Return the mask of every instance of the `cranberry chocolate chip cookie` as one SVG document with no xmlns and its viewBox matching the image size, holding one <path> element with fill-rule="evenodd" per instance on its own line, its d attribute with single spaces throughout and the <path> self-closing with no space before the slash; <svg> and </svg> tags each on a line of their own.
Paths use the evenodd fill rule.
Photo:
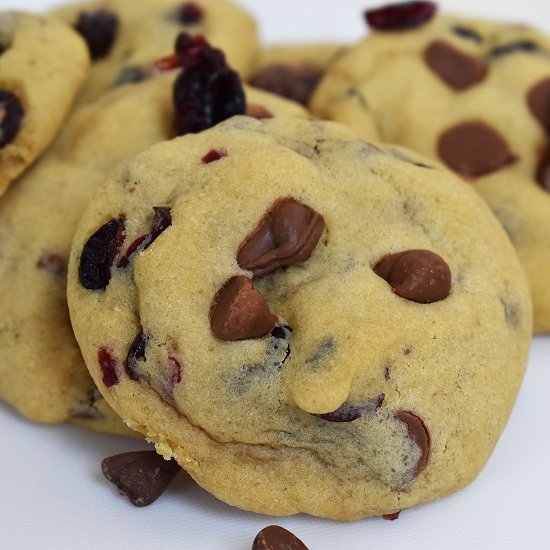
<svg viewBox="0 0 550 550">
<path fill-rule="evenodd" d="M 154 146 L 118 167 L 92 199 L 75 233 L 69 266 L 68 294 L 71 319 L 88 368 L 105 398 L 131 427 L 143 433 L 166 458 L 173 458 L 205 488 L 229 503 L 253 511 L 278 515 L 301 512 L 345 520 L 391 513 L 447 494 L 469 483 L 483 467 L 505 425 L 523 375 L 532 330 L 529 291 L 515 253 L 502 227 L 475 192 L 452 174 L 400 149 L 375 147 L 357 138 L 353 131 L 337 124 L 298 119 L 234 117 L 211 129 Z"/>
<path fill-rule="evenodd" d="M 547 229 L 550 212 L 550 180 L 548 138 L 550 124 L 550 38 L 526 26 L 465 19 L 435 14 L 435 6 L 429 2 L 414 2 L 366 12 L 373 33 L 333 63 L 318 88 L 310 106 L 317 115 L 348 124 L 364 136 L 377 132 L 380 140 L 404 145 L 436 159 L 458 174 L 482 196 L 503 225 L 514 245 L 527 274 L 534 302 L 535 331 L 550 332 L 550 236 Z"/>
<path fill-rule="evenodd" d="M 154 143 L 174 137 L 188 119 L 207 125 L 219 121 L 204 117 L 204 103 L 181 102 L 181 98 L 190 98 L 185 88 L 191 88 L 209 102 L 207 111 L 228 113 L 219 102 L 237 102 L 250 116 L 307 116 L 306 112 L 301 106 L 264 92 L 242 87 L 237 83 L 231 88 L 238 100 L 230 94 L 212 96 L 203 84 L 211 82 L 201 73 L 213 68 L 196 63 L 183 80 L 174 74 L 112 91 L 94 104 L 79 108 L 72 114 L 57 140 L 40 162 L 7 193 L 0 204 L 0 293 L 3 297 L 0 321 L 0 395 L 31 419 L 44 422 L 61 422 L 69 420 L 97 430 L 121 432 L 128 431 L 106 406 L 88 374 L 72 332 L 66 302 L 67 264 L 71 240 L 80 214 L 106 174 L 127 157 Z M 117 239 L 122 240 L 123 230 L 121 223 L 112 223 L 96 236 L 96 246 L 88 249 L 93 270 L 88 273 L 90 284 L 100 285 L 110 270 L 110 261 L 117 251 Z M 169 223 L 170 213 L 160 207 L 156 212 L 151 231 L 119 260 L 121 266 L 130 262 L 133 254 L 147 249 Z M 203 44 L 203 54 L 215 57 L 219 74 L 229 75 L 222 53 Z M 223 148 L 205 152 L 204 164 L 208 164 L 225 155 Z M 102 263 L 94 254 L 102 255 L 104 242 L 113 242 Z M 174 97 L 174 81 L 180 93 Z M 110 358 L 106 354 L 103 361 L 108 364 Z"/>
<path fill-rule="evenodd" d="M 55 137 L 88 73 L 90 61 L 84 41 L 72 30 L 52 17 L 15 12 L 0 12 L 0 195 L 4 193 L 10 183 L 38 158 Z"/>
<path fill-rule="evenodd" d="M 66 6 L 56 10 L 56 14 L 76 29 L 86 40 L 93 62 L 90 78 L 79 97 L 80 104 L 90 102 L 113 87 L 138 82 L 154 76 L 155 72 L 153 63 L 171 51 L 177 35 L 182 32 L 205 35 L 213 45 L 223 49 L 232 67 L 241 74 L 248 74 L 253 67 L 259 48 L 254 20 L 244 10 L 227 0 L 199 0 L 193 1 L 175 0 L 101 0 Z"/>
</svg>

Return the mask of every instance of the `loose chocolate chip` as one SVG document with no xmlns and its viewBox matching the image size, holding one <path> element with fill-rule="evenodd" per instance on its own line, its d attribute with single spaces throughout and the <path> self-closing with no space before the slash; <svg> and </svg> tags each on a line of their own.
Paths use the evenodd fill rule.
<svg viewBox="0 0 550 550">
<path fill-rule="evenodd" d="M 550 78 L 546 78 L 535 84 L 529 91 L 527 97 L 527 102 L 532 113 L 535 117 L 546 129 L 550 129 Z"/>
<path fill-rule="evenodd" d="M 435 40 L 429 44 L 424 53 L 424 58 L 429 67 L 448 85 L 456 90 L 464 90 L 484 80 L 487 73 L 487 67 L 478 59 L 457 49 L 447 42 L 440 40 Z"/>
<path fill-rule="evenodd" d="M 308 259 L 317 245 L 325 226 L 323 217 L 311 208 L 291 198 L 285 198 L 277 201 L 263 218 L 258 228 L 246 239 L 237 252 L 237 262 L 241 268 L 252 271 L 255 277 L 262 277 L 280 268 L 287 267 Z"/>
<path fill-rule="evenodd" d="M 258 119 L 262 119 L 273 118 L 273 114 L 266 108 L 260 105 L 252 104 L 248 104 L 246 108 L 245 114 L 250 117 Z"/>
<path fill-rule="evenodd" d="M 102 347 L 98 350 L 98 363 L 102 372 L 102 379 L 105 386 L 109 388 L 118 383 L 119 379 L 117 371 L 117 363 L 111 352 L 108 348 Z"/>
<path fill-rule="evenodd" d="M 499 47 L 498 47 L 493 50 L 490 55 L 491 58 L 496 58 L 515 53 L 530 53 L 535 52 L 539 50 L 539 46 L 535 42 L 527 40 L 510 43 Z"/>
<path fill-rule="evenodd" d="M 517 157 L 511 152 L 505 139 L 493 129 L 482 122 L 467 122 L 453 127 L 441 134 L 438 143 L 438 154 L 448 167 L 460 174 L 470 177 L 478 177 L 495 171 L 516 161 Z"/>
<path fill-rule="evenodd" d="M 0 90 L 0 149 L 11 143 L 19 132 L 24 114 L 24 110 L 19 98 L 10 92 L 4 90 Z"/>
<path fill-rule="evenodd" d="M 130 346 L 124 365 L 129 378 L 136 381 L 139 380 L 138 367 L 139 362 L 145 360 L 145 354 L 148 338 L 146 334 L 142 331 L 140 331 Z"/>
<path fill-rule="evenodd" d="M 545 191 L 550 192 L 550 155 L 548 155 L 543 158 L 538 167 L 536 175 L 536 180 Z"/>
<path fill-rule="evenodd" d="M 52 253 L 47 253 L 42 255 L 37 262 L 36 267 L 41 270 L 46 272 L 56 277 L 64 277 L 67 273 L 67 260 L 58 254 Z"/>
<path fill-rule="evenodd" d="M 192 25 L 200 23 L 202 21 L 204 14 L 203 8 L 194 2 L 186 2 L 179 8 L 178 13 L 178 18 L 180 22 L 186 25 Z"/>
<path fill-rule="evenodd" d="M 103 473 L 107 480 L 114 484 L 122 495 L 127 496 L 132 504 L 139 507 L 146 506 L 154 502 L 164 491 L 180 469 L 179 465 L 173 460 L 167 460 L 153 451 L 137 451 L 124 453 L 106 458 L 102 461 L 101 468 Z"/>
<path fill-rule="evenodd" d="M 114 87 L 133 83 L 137 83 L 142 81 L 146 79 L 147 74 L 146 70 L 142 67 L 138 66 L 129 66 L 122 69 L 119 73 L 114 83 Z"/>
<path fill-rule="evenodd" d="M 80 259 L 79 272 L 79 279 L 82 286 L 89 290 L 105 290 L 111 278 L 111 268 L 114 260 L 124 240 L 125 230 L 124 219 L 112 219 L 101 227 L 93 234 L 90 237 L 84 246 Z"/>
<path fill-rule="evenodd" d="M 409 250 L 383 257 L 373 268 L 375 273 L 388 282 L 397 295 L 408 300 L 424 304 L 431 303 L 445 299 L 449 296 L 451 288 L 451 274 L 448 264 L 438 255 L 428 250 Z"/>
<path fill-rule="evenodd" d="M 243 276 L 237 276 L 228 280 L 215 296 L 210 315 L 210 322 L 212 331 L 217 338 L 230 341 L 260 338 L 269 333 L 273 328 L 277 320 L 276 316 L 272 314 L 266 301 L 259 291 L 254 288 L 251 281 Z"/>
<path fill-rule="evenodd" d="M 386 514 L 385 514 L 382 516 L 384 520 L 394 521 L 398 519 L 400 514 L 400 511 L 392 513 Z"/>
<path fill-rule="evenodd" d="M 294 63 L 292 64 L 275 64 L 264 67 L 256 72 L 249 80 L 250 84 L 258 88 L 263 89 L 295 101 L 303 105 L 307 105 L 314 90 L 321 79 L 323 71 L 307 63 Z"/>
<path fill-rule="evenodd" d="M 421 455 L 417 463 L 414 474 L 416 478 L 425 468 L 428 461 L 430 450 L 430 433 L 421 419 L 410 411 L 400 411 L 395 414 L 395 418 L 406 425 L 409 438 L 413 440 L 419 447 L 421 451 Z"/>
<path fill-rule="evenodd" d="M 185 69 L 178 76 L 174 84 L 173 100 L 174 106 L 174 122 L 177 135 L 183 135 L 189 133 L 196 133 L 209 128 L 233 116 L 244 114 L 246 104 L 244 91 L 239 75 L 228 66 L 223 51 L 211 47 L 204 38 L 198 35 L 193 37 L 181 32 L 176 41 L 176 53 Z"/>
<path fill-rule="evenodd" d="M 252 550 L 308 550 L 304 543 L 288 530 L 276 525 L 271 525 L 261 530 L 253 541 Z"/>
<path fill-rule="evenodd" d="M 479 44 L 483 43 L 483 38 L 478 32 L 471 28 L 459 25 L 455 25 L 451 29 L 453 33 L 461 37 L 466 39 L 471 40 Z"/>
<path fill-rule="evenodd" d="M 365 17 L 368 24 L 373 29 L 385 31 L 402 30 L 417 27 L 427 23 L 433 18 L 437 10 L 436 4 L 428 1 L 418 1 L 414 2 L 407 2 L 387 5 L 377 9 L 366 10 Z"/>
<path fill-rule="evenodd" d="M 224 149 L 211 149 L 207 154 L 203 156 L 201 160 L 203 164 L 208 164 L 215 161 L 219 160 L 224 157 L 228 156 L 228 152 Z"/>
<path fill-rule="evenodd" d="M 385 398 L 385 394 L 379 394 L 379 395 L 369 400 L 365 403 L 356 405 L 352 405 L 346 402 L 341 405 L 338 409 L 330 413 L 316 414 L 314 415 L 326 421 L 339 423 L 342 422 L 351 422 L 361 417 L 364 417 L 374 413 L 378 409 L 381 407 Z"/>
<path fill-rule="evenodd" d="M 80 13 L 75 28 L 79 34 L 83 37 L 87 44 L 92 59 L 95 60 L 105 57 L 109 54 L 113 45 L 117 34 L 119 22 L 118 17 L 114 12 L 106 9 L 97 9 L 99 10 Z"/>
</svg>

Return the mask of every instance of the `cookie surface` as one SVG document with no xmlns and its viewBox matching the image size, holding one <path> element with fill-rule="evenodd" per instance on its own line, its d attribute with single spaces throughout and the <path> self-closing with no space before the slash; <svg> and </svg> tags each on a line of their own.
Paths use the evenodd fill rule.
<svg viewBox="0 0 550 550">
<path fill-rule="evenodd" d="M 471 481 L 484 465 L 507 419 L 523 374 L 532 329 L 529 293 L 516 256 L 502 228 L 476 194 L 451 174 L 397 149 L 372 147 L 342 125 L 295 119 L 258 121 L 238 116 L 200 134 L 157 145 L 120 166 L 90 202 L 75 235 L 69 268 L 68 299 L 74 330 L 88 367 L 104 396 L 130 426 L 146 435 L 166 457 L 173 457 L 205 488 L 234 506 L 278 516 L 300 512 L 345 520 L 392 512 L 445 495 Z"/>
<path fill-rule="evenodd" d="M 527 274 L 534 302 L 535 331 L 550 332 L 550 290 L 546 282 L 550 274 L 550 237 L 546 228 L 550 213 L 550 201 L 547 166 L 548 162 L 547 128 L 550 121 L 547 110 L 550 93 L 550 42 L 547 36 L 525 26 L 438 16 L 428 23 L 407 31 L 376 31 L 334 63 L 319 86 L 310 106 L 316 115 L 346 123 L 362 134 L 377 132 L 381 140 L 404 145 L 440 161 L 459 174 L 483 197 L 509 234 Z"/>
<path fill-rule="evenodd" d="M 93 105 L 82 107 L 73 113 L 60 135 L 43 159 L 7 193 L 0 204 L 0 291 L 3 297 L 0 324 L 0 346 L 3 351 L 0 361 L 0 395 L 31 419 L 44 422 L 61 422 L 69 420 L 100 430 L 118 431 L 120 427 L 105 410 L 84 365 L 71 328 L 66 302 L 66 267 L 71 241 L 79 216 L 102 179 L 118 162 L 146 147 L 174 136 L 172 94 L 174 75 L 166 75 L 158 79 L 115 90 Z M 290 116 L 305 116 L 306 112 L 299 106 L 266 93 L 249 88 L 245 90 L 249 105 L 266 109 L 272 114 L 286 114 Z"/>
<path fill-rule="evenodd" d="M 259 49 L 258 40 L 254 20 L 241 8 L 227 0 L 200 0 L 196 2 L 187 2 L 175 0 L 103 0 L 70 5 L 54 11 L 67 23 L 81 29 L 82 34 L 89 36 L 88 41 L 97 52 L 87 84 L 79 97 L 79 103 L 88 103 L 114 87 L 147 79 L 153 70 L 152 63 L 172 53 L 177 35 L 182 32 L 203 34 L 212 45 L 223 50 L 231 66 L 241 74 L 246 74 L 251 70 Z"/>
<path fill-rule="evenodd" d="M 39 157 L 56 135 L 88 73 L 90 63 L 86 45 L 76 32 L 52 17 L 15 12 L 0 12 L 0 195 L 4 193 L 11 182 Z"/>
</svg>

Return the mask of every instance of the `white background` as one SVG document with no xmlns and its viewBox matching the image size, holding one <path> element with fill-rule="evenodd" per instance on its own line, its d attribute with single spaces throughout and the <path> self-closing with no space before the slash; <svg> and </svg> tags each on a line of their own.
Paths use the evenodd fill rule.
<svg viewBox="0 0 550 550">
<path fill-rule="evenodd" d="M 397 521 L 391 522 L 375 518 L 347 524 L 303 516 L 272 518 L 240 511 L 216 500 L 181 474 L 164 496 L 148 508 L 134 508 L 103 479 L 99 467 L 102 457 L 147 446 L 143 443 L 90 433 L 71 426 L 40 426 L 29 423 L 4 404 L 0 402 L 0 550 L 37 549 L 109 549 L 250 550 L 254 535 L 267 524 L 276 523 L 293 531 L 313 550 L 407 549 L 550 550 L 550 396 L 550 337 L 539 337 L 534 340 L 528 371 L 510 422 L 487 466 L 473 484 L 448 498 L 403 512 Z M 239 0 L 260 18 L 262 36 L 268 42 L 323 40 L 356 40 L 366 32 L 360 12 L 374 2 L 351 0 Z M 448 0 L 439 3 L 446 9 L 466 14 L 515 19 L 536 24 L 550 32 L 550 5 L 547 0 L 500 1 Z M 46 0 L 24 1 L 0 1 L 0 8 L 43 9 L 54 4 Z"/>
</svg>

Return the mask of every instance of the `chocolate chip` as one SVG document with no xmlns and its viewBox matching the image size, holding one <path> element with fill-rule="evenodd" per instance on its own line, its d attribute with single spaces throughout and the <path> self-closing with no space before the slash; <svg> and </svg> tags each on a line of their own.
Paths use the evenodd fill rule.
<svg viewBox="0 0 550 550">
<path fill-rule="evenodd" d="M 255 277 L 262 277 L 280 268 L 287 267 L 308 259 L 317 245 L 325 226 L 323 217 L 311 208 L 291 198 L 285 198 L 277 201 L 263 218 L 258 228 L 246 239 L 237 252 L 237 262 L 241 268 L 252 271 Z"/>
<path fill-rule="evenodd" d="M 386 395 L 382 393 L 362 404 L 352 405 L 346 402 L 341 405 L 337 410 L 329 413 L 319 414 L 314 414 L 319 418 L 326 421 L 339 423 L 342 422 L 351 422 L 359 418 L 372 414 L 381 407 Z"/>
<path fill-rule="evenodd" d="M 431 303 L 445 299 L 449 296 L 451 288 L 451 272 L 447 263 L 438 255 L 428 250 L 410 250 L 385 256 L 372 268 L 376 274 L 388 282 L 397 295 L 408 300 L 424 304 Z"/>
<path fill-rule="evenodd" d="M 95 11 L 81 12 L 75 25 L 75 29 L 84 39 L 87 43 L 91 58 L 95 60 L 105 57 L 109 54 L 114 43 L 117 34 L 119 23 L 118 16 L 112 11 L 105 9 L 99 9 Z"/>
<path fill-rule="evenodd" d="M 430 433 L 421 419 L 410 411 L 400 411 L 394 414 L 396 419 L 402 422 L 406 425 L 409 438 L 413 440 L 419 447 L 421 451 L 421 455 L 416 465 L 414 473 L 415 477 L 425 469 L 428 461 L 430 450 Z"/>
<path fill-rule="evenodd" d="M 272 118 L 273 114 L 269 110 L 264 107 L 260 105 L 254 104 L 247 104 L 245 114 L 250 117 L 258 119 L 263 119 Z"/>
<path fill-rule="evenodd" d="M 540 81 L 531 87 L 528 93 L 527 100 L 530 110 L 535 117 L 546 129 L 550 129 L 550 78 L 547 78 Z"/>
<path fill-rule="evenodd" d="M 127 373 L 130 378 L 135 381 L 139 380 L 138 367 L 139 362 L 145 360 L 145 352 L 148 340 L 147 335 L 142 331 L 140 331 L 135 338 L 130 347 L 124 364 Z"/>
<path fill-rule="evenodd" d="M 537 169 L 536 180 L 545 191 L 550 192 L 550 155 L 546 155 L 542 160 L 539 165 Z"/>
<path fill-rule="evenodd" d="M 101 468 L 103 473 L 107 480 L 114 484 L 122 495 L 127 496 L 132 504 L 139 507 L 147 506 L 155 501 L 164 491 L 180 469 L 179 465 L 173 460 L 167 460 L 153 451 L 137 451 L 124 453 L 106 458 L 102 461 Z"/>
<path fill-rule="evenodd" d="M 186 2 L 179 8 L 178 13 L 178 20 L 182 23 L 186 25 L 193 25 L 198 24 L 202 21 L 204 14 L 202 7 L 194 2 Z"/>
<path fill-rule="evenodd" d="M 63 257 L 58 254 L 54 253 L 46 253 L 41 256 L 37 262 L 36 267 L 40 270 L 44 271 L 56 277 L 65 277 L 67 273 L 67 260 Z"/>
<path fill-rule="evenodd" d="M 487 73 L 487 67 L 477 58 L 460 51 L 450 44 L 441 40 L 436 40 L 429 44 L 424 53 L 424 58 L 429 67 L 448 85 L 456 90 L 464 90 L 482 81 L 485 77 Z"/>
<path fill-rule="evenodd" d="M 9 144 L 14 140 L 20 129 L 24 113 L 23 107 L 18 97 L 10 92 L 4 90 L 0 90 L 0 148 L 2 148 Z"/>
<path fill-rule="evenodd" d="M 111 387 L 119 382 L 118 369 L 118 365 L 116 360 L 111 351 L 105 347 L 101 347 L 98 351 L 97 359 L 102 373 L 102 381 L 107 388 Z"/>
<path fill-rule="evenodd" d="M 392 4 L 375 9 L 366 10 L 365 17 L 368 24 L 371 28 L 384 31 L 402 30 L 417 27 L 427 23 L 433 18 L 437 10 L 436 3 L 425 1 L 416 1 L 414 2 L 408 2 Z"/>
<path fill-rule="evenodd" d="M 539 50 L 539 46 L 535 42 L 527 40 L 519 41 L 503 45 L 496 48 L 490 53 L 490 58 L 496 58 L 515 53 L 530 53 L 535 52 Z"/>
<path fill-rule="evenodd" d="M 493 129 L 482 122 L 466 122 L 453 127 L 441 134 L 438 143 L 438 154 L 451 169 L 465 176 L 476 177 L 490 173 L 516 161 L 517 157 L 511 152 L 505 139 Z"/>
<path fill-rule="evenodd" d="M 210 317 L 211 328 L 215 336 L 220 339 L 232 341 L 259 338 L 271 332 L 277 320 L 276 316 L 272 314 L 266 301 L 259 291 L 254 288 L 251 281 L 243 276 L 237 276 L 228 280 L 215 296 L 211 310 Z"/>
<path fill-rule="evenodd" d="M 314 90 L 321 79 L 323 71 L 312 65 L 307 63 L 273 64 L 262 68 L 252 75 L 249 82 L 252 86 L 269 91 L 277 95 L 282 96 L 295 101 L 303 105 L 307 105 Z"/>
<path fill-rule="evenodd" d="M 271 525 L 261 530 L 253 541 L 252 550 L 308 550 L 304 543 L 288 530 L 276 525 Z"/>
<path fill-rule="evenodd" d="M 111 278 L 111 268 L 115 258 L 124 240 L 125 228 L 124 220 L 120 218 L 110 220 L 101 227 L 93 234 L 90 237 L 83 247 L 79 267 L 79 279 L 82 286 L 89 290 L 105 290 Z"/>
<path fill-rule="evenodd" d="M 483 43 L 483 38 L 478 32 L 471 28 L 460 25 L 456 25 L 451 28 L 453 33 L 461 37 L 466 39 L 471 40 L 479 44 Z"/>
</svg>

